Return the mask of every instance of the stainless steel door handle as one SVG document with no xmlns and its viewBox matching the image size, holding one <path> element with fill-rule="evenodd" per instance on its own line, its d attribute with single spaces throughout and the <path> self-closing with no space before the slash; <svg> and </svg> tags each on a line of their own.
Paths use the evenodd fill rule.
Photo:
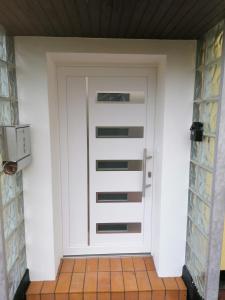
<svg viewBox="0 0 225 300">
<path fill-rule="evenodd" d="M 148 149 L 144 148 L 143 155 L 143 171 L 142 186 L 142 196 L 145 197 L 146 188 L 150 187 L 152 185 L 150 184 L 146 184 L 146 162 L 147 160 L 152 158 L 152 156 L 147 156 L 147 150 Z"/>
</svg>

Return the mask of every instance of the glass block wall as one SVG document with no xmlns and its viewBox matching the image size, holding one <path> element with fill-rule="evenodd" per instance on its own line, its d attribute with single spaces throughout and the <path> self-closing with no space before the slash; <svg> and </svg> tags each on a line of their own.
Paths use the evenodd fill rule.
<svg viewBox="0 0 225 300">
<path fill-rule="evenodd" d="M 204 137 L 203 142 L 192 142 L 190 169 L 189 192 L 188 217 L 187 232 L 186 261 L 186 265 L 193 278 L 195 284 L 201 296 L 204 297 L 205 291 L 208 249 L 208 240 L 210 221 L 210 215 L 212 202 L 211 198 L 213 177 L 214 155 L 216 140 L 217 119 L 218 105 L 218 100 L 220 96 L 221 74 L 223 35 L 224 23 L 221 22 L 206 34 L 197 44 L 196 72 L 194 98 L 193 117 L 193 121 L 198 121 L 204 123 Z"/>
<path fill-rule="evenodd" d="M 25 272 L 26 268 L 25 234 L 24 225 L 23 196 L 22 172 L 20 172 L 12 176 L 8 176 L 1 173 L 0 176 L 0 190 L 1 194 L 0 203 L 0 216 L 4 231 L 4 241 L 8 288 L 9 299 L 12 300 L 16 290 Z M 0 26 L 0 125 L 9 125 L 18 123 L 18 108 L 16 84 L 16 79 L 14 55 L 14 50 L 13 39 L 5 35 L 4 29 Z M 0 164 L 2 164 L 2 160 L 4 153 L 2 134 L 0 134 Z"/>
</svg>

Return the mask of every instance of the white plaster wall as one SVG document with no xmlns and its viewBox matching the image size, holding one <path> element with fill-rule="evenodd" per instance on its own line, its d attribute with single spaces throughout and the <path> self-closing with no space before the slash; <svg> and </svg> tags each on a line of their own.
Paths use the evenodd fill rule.
<svg viewBox="0 0 225 300">
<path fill-rule="evenodd" d="M 55 130 L 50 130 L 50 124 L 54 124 L 57 112 L 55 107 L 50 100 L 57 96 L 52 93 L 49 98 L 48 90 L 48 71 L 54 74 L 54 66 L 50 60 L 47 64 L 47 53 L 53 52 L 70 53 L 74 52 L 97 53 L 149 54 L 162 56 L 159 67 L 159 84 L 157 88 L 158 93 L 156 107 L 155 147 L 154 160 L 155 166 L 154 185 L 153 220 L 153 253 L 157 269 L 160 276 L 180 276 L 184 262 L 186 231 L 189 165 L 190 151 L 189 130 L 191 122 L 194 79 L 194 69 L 195 41 L 138 40 L 110 39 L 63 38 L 27 37 L 16 37 L 15 39 L 20 117 L 21 122 L 32 124 L 32 140 L 33 162 L 31 166 L 24 171 L 24 189 L 27 253 L 28 265 L 32 280 L 54 279 L 60 258 L 62 254 L 62 237 L 61 226 L 59 184 L 58 180 L 59 170 L 52 162 L 58 159 L 57 149 L 53 147 L 58 137 Z M 54 91 L 54 82 L 49 83 Z"/>
</svg>

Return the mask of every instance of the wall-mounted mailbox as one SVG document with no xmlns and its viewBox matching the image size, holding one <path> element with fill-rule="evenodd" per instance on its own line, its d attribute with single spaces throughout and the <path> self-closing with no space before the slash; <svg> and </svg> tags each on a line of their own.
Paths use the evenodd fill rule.
<svg viewBox="0 0 225 300">
<path fill-rule="evenodd" d="M 190 137 L 192 141 L 200 142 L 203 141 L 203 123 L 199 122 L 193 122 L 191 128 L 190 127 L 191 135 Z"/>
<path fill-rule="evenodd" d="M 31 153 L 30 130 L 30 125 L 16 125 L 14 126 L 6 126 L 2 127 L 3 133 L 4 148 L 5 152 L 3 160 L 3 171 L 7 174 L 11 175 L 21 170 L 31 163 Z"/>
</svg>

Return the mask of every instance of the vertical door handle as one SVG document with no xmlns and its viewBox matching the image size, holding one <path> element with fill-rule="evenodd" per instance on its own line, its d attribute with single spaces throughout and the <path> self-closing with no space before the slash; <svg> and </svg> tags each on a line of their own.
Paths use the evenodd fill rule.
<svg viewBox="0 0 225 300">
<path fill-rule="evenodd" d="M 147 150 L 148 149 L 144 148 L 143 155 L 143 171 L 142 186 L 142 196 L 145 197 L 146 188 L 150 187 L 151 186 L 150 184 L 146 184 L 146 164 L 147 160 L 152 158 L 152 156 L 147 156 Z"/>
</svg>

